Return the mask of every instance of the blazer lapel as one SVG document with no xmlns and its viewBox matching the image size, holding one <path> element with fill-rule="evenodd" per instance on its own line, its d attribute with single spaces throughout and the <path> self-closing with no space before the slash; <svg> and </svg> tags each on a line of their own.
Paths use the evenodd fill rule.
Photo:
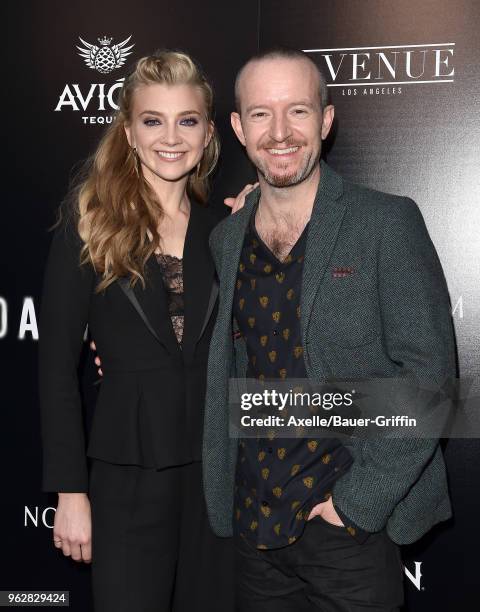
<svg viewBox="0 0 480 612">
<path fill-rule="evenodd" d="M 130 285 L 129 278 L 124 277 L 117 280 L 117 282 L 153 336 L 173 354 L 180 354 L 180 350 L 171 323 L 167 305 L 167 298 L 160 269 L 157 263 L 154 254 L 147 261 L 145 266 L 146 282 L 145 290 L 139 282 L 132 288 Z"/>
<path fill-rule="evenodd" d="M 211 290 L 209 300 L 203 323 L 197 338 L 197 343 L 203 334 L 207 325 L 213 310 L 214 306 L 219 294 L 219 285 L 217 279 L 213 276 Z"/>
<path fill-rule="evenodd" d="M 182 355 L 187 363 L 191 360 L 197 342 L 205 330 L 217 300 L 219 289 L 215 276 L 215 269 L 208 245 L 208 239 L 212 226 L 210 218 L 201 211 L 198 203 L 192 201 L 190 217 L 186 233 L 183 257 L 184 311 L 184 325 L 182 349 L 180 348 L 171 323 L 166 294 L 161 273 L 153 254 L 146 263 L 146 286 L 144 290 L 139 282 L 132 289 L 128 278 L 120 278 L 117 282 L 151 333 L 160 342 L 173 354 Z"/>
<path fill-rule="evenodd" d="M 333 250 L 346 208 L 339 200 L 343 192 L 343 180 L 322 161 L 320 182 L 316 196 L 309 225 L 304 263 L 300 311 L 301 312 L 302 342 L 306 346 L 306 334 L 315 296 L 320 286 Z"/>
<path fill-rule="evenodd" d="M 190 219 L 185 240 L 183 259 L 184 307 L 185 315 L 182 348 L 185 361 L 190 362 L 193 357 L 195 346 L 202 334 L 212 313 L 218 293 L 218 285 L 215 280 L 215 268 L 208 244 L 209 233 L 213 227 L 209 216 L 201 209 L 201 205 L 196 202 L 192 201 L 191 206 Z"/>
<path fill-rule="evenodd" d="M 150 323 L 146 316 L 144 311 L 137 298 L 133 289 L 130 285 L 130 279 L 126 277 L 122 277 L 117 279 L 117 283 L 120 287 L 126 296 L 132 304 L 139 315 L 142 319 L 149 330 L 156 339 L 161 342 L 160 338 L 155 330 Z"/>
</svg>

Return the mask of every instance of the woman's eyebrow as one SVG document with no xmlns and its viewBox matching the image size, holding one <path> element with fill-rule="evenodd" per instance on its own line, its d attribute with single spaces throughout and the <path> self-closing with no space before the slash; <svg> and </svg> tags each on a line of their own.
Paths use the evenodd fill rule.
<svg viewBox="0 0 480 612">
<path fill-rule="evenodd" d="M 192 114 L 201 115 L 200 111 L 194 110 L 186 110 L 179 113 L 177 114 L 180 116 L 190 115 Z M 157 111 L 149 110 L 145 110 L 140 113 L 140 115 L 144 115 L 146 114 L 158 116 L 162 116 L 164 114 L 162 113 Z"/>
<path fill-rule="evenodd" d="M 178 114 L 181 116 L 193 114 L 200 115 L 202 114 L 199 111 L 195 110 L 187 110 L 182 112 Z"/>
</svg>

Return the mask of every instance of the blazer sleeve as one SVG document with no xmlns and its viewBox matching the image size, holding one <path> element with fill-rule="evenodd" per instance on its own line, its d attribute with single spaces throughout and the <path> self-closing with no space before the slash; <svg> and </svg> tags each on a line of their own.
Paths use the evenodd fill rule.
<svg viewBox="0 0 480 612">
<path fill-rule="evenodd" d="M 447 389 L 456 375 L 454 336 L 447 286 L 439 260 L 418 207 L 411 199 L 403 198 L 392 204 L 385 218 L 379 257 L 379 295 L 383 328 L 383 341 L 388 355 L 399 367 L 399 377 L 406 377 L 421 387 L 422 381 Z M 438 440 L 421 438 L 374 438 L 363 442 L 360 453 L 348 472 L 336 483 L 333 492 L 334 502 L 353 522 L 369 531 L 377 531 L 383 528 L 396 505 L 404 497 L 419 478 L 437 448 Z"/>
<path fill-rule="evenodd" d="M 83 343 L 84 334 L 88 319 L 90 298 L 94 285 L 95 276 L 92 267 L 79 265 L 81 242 L 73 221 L 67 220 L 57 227 L 52 242 L 45 272 L 40 314 L 39 359 L 39 386 L 43 459 L 43 478 L 42 487 L 43 491 L 68 492 L 88 492 L 88 478 L 83 417 L 77 370 Z"/>
</svg>

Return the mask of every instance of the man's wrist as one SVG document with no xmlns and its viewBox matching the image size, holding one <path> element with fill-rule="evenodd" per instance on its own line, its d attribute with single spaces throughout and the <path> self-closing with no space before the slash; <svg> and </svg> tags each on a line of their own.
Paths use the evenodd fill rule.
<svg viewBox="0 0 480 612">
<path fill-rule="evenodd" d="M 346 516 L 338 506 L 337 506 L 332 497 L 332 503 L 335 510 L 337 514 L 343 523 L 346 529 L 359 543 L 363 543 L 368 537 L 371 534 L 357 525 Z"/>
</svg>

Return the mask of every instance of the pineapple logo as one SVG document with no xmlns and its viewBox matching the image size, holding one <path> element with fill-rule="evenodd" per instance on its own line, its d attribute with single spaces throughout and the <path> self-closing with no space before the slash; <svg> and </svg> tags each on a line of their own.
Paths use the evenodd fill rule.
<svg viewBox="0 0 480 612">
<path fill-rule="evenodd" d="M 83 58 L 88 67 L 97 71 L 102 74 L 109 74 L 114 70 L 124 65 L 127 57 L 131 54 L 131 50 L 135 44 L 125 47 L 131 38 L 131 34 L 127 39 L 118 44 L 111 45 L 113 38 L 108 38 L 104 35 L 103 37 L 97 39 L 101 46 L 88 43 L 79 36 L 79 39 L 85 47 L 85 49 L 77 45 L 77 49 L 81 52 L 77 54 Z"/>
</svg>

